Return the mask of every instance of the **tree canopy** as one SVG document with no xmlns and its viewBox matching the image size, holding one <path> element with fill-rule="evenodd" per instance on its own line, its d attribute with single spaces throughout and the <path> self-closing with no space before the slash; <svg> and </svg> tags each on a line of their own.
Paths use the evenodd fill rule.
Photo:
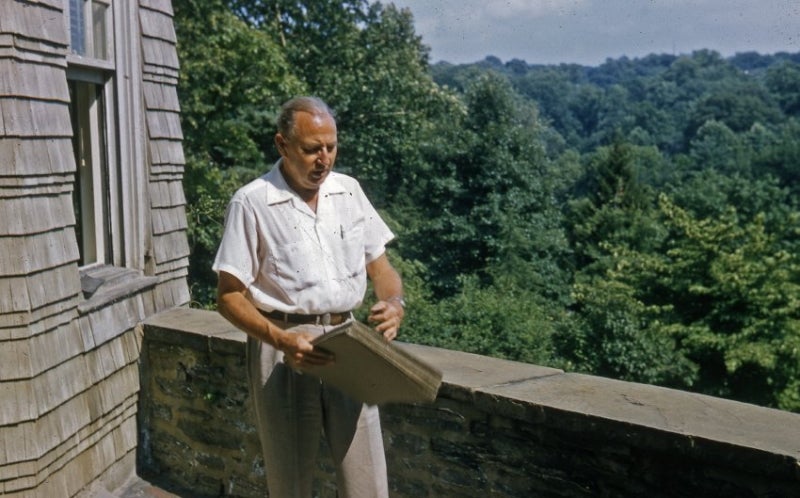
<svg viewBox="0 0 800 498">
<path fill-rule="evenodd" d="M 800 412 L 800 137 L 800 54 L 738 54 L 728 59 L 709 49 L 681 55 L 654 54 L 638 59 L 610 59 L 595 68 L 572 64 L 540 65 L 489 57 L 473 64 L 429 64 L 428 49 L 416 33 L 410 11 L 365 0 L 310 2 L 287 0 L 173 0 L 182 71 L 179 84 L 187 166 L 186 187 L 192 251 L 190 281 L 196 306 L 214 307 L 215 275 L 210 271 L 228 198 L 239 185 L 267 171 L 278 156 L 272 145 L 278 106 L 293 94 L 314 94 L 329 102 L 337 115 L 341 150 L 336 167 L 358 178 L 397 236 L 388 253 L 405 280 L 408 307 L 402 338 L 407 340 L 600 375 L 691 390 Z"/>
</svg>

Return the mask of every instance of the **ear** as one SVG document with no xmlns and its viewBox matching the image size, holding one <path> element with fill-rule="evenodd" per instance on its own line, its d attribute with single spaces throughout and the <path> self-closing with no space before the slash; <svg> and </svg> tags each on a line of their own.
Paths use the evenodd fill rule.
<svg viewBox="0 0 800 498">
<path fill-rule="evenodd" d="M 276 133 L 274 140 L 276 147 L 281 155 L 285 155 L 286 151 L 286 141 L 284 137 L 279 133 Z"/>
</svg>

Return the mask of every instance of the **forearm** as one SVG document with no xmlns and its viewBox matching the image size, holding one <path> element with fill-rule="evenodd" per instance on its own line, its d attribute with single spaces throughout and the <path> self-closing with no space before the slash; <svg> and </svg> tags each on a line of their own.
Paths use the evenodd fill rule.
<svg viewBox="0 0 800 498">
<path fill-rule="evenodd" d="M 393 298 L 403 297 L 403 289 L 402 280 L 399 274 L 389 262 L 385 255 L 367 266 L 368 273 L 372 281 L 375 294 L 379 301 L 387 301 Z"/>
<path fill-rule="evenodd" d="M 218 312 L 232 324 L 249 335 L 278 349 L 282 348 L 284 332 L 261 314 L 255 306 L 242 294 L 238 292 L 228 292 L 219 295 L 217 300 Z"/>
<path fill-rule="evenodd" d="M 398 273 L 393 269 L 382 274 L 380 278 L 373 280 L 373 286 L 376 297 L 382 301 L 388 301 L 394 298 L 403 298 L 403 288 L 402 281 Z"/>
</svg>

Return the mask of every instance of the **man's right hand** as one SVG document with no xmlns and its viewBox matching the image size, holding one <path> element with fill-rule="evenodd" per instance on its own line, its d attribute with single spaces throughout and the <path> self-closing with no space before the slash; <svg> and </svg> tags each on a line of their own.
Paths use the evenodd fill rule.
<svg viewBox="0 0 800 498">
<path fill-rule="evenodd" d="M 223 316 L 240 329 L 258 340 L 266 342 L 284 353 L 285 361 L 294 368 L 299 369 L 305 366 L 325 365 L 333 362 L 333 355 L 323 351 L 315 350 L 311 342 L 313 338 L 310 334 L 301 331 L 295 332 L 287 332 L 274 323 L 264 317 L 246 296 L 247 290 L 246 286 L 234 276 L 224 271 L 220 271 L 218 285 L 218 310 Z"/>
<path fill-rule="evenodd" d="M 292 333 L 284 331 L 278 340 L 277 348 L 284 353 L 284 361 L 292 368 L 300 370 L 307 366 L 323 366 L 331 363 L 335 360 L 334 355 L 323 350 L 315 349 L 311 342 L 312 338 L 310 335 L 302 332 Z"/>
</svg>

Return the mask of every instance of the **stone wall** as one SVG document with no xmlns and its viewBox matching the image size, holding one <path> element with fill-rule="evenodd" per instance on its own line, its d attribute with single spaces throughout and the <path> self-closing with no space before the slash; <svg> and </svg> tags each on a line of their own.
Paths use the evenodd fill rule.
<svg viewBox="0 0 800 498">
<path fill-rule="evenodd" d="M 649 496 L 800 497 L 800 415 L 680 391 L 563 372 L 558 370 L 415 345 L 401 345 L 444 370 L 444 383 L 436 402 L 429 405 L 394 405 L 381 408 L 393 497 L 489 496 L 544 497 Z M 215 313 L 181 308 L 157 315 L 145 323 L 139 419 L 139 466 L 144 475 L 157 476 L 191 491 L 190 496 L 264 496 L 264 471 L 247 391 L 244 364 L 244 336 Z M 319 497 L 335 497 L 330 460 L 322 458 L 315 477 Z"/>
</svg>

